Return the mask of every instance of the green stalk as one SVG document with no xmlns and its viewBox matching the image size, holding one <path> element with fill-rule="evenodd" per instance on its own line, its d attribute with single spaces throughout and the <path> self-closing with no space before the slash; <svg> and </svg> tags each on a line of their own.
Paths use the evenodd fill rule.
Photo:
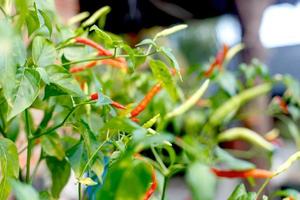
<svg viewBox="0 0 300 200">
<path fill-rule="evenodd" d="M 78 183 L 78 200 L 81 200 L 81 183 Z"/>
<path fill-rule="evenodd" d="M 156 160 L 159 164 L 161 169 L 164 176 L 166 176 L 167 173 L 168 175 L 168 170 L 166 166 L 164 164 L 160 157 L 155 149 L 155 147 L 151 146 L 151 150 Z"/>
<path fill-rule="evenodd" d="M 167 176 L 164 176 L 163 188 L 162 193 L 161 200 L 164 200 L 165 198 L 167 186 L 168 178 Z"/>
<path fill-rule="evenodd" d="M 82 171 L 79 177 L 81 178 L 86 170 L 87 168 L 90 164 L 94 158 L 106 142 L 106 139 L 104 142 L 99 145 L 99 146 L 94 152 L 87 162 Z"/>
<path fill-rule="evenodd" d="M 27 135 L 27 139 L 28 143 L 27 147 L 27 151 L 26 168 L 26 176 L 25 180 L 27 184 L 28 183 L 30 182 L 30 163 L 32 147 L 32 142 L 30 138 L 31 136 L 31 129 L 29 120 L 29 116 L 28 109 L 26 109 L 25 112 L 25 124 Z"/>
</svg>

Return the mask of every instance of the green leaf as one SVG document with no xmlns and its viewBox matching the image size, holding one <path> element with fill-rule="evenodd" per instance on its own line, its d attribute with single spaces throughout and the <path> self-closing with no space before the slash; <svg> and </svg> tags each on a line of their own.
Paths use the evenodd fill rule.
<svg viewBox="0 0 300 200">
<path fill-rule="evenodd" d="M 51 173 L 52 181 L 51 192 L 53 197 L 55 198 L 59 198 L 61 192 L 67 183 L 69 179 L 71 171 L 71 169 L 70 165 L 65 159 L 61 160 L 59 160 L 54 157 L 47 157 L 46 160 L 47 166 Z"/>
<path fill-rule="evenodd" d="M 222 164 L 222 168 L 224 164 L 225 166 L 225 168 L 231 170 L 245 170 L 254 169 L 255 167 L 255 165 L 249 162 L 242 160 L 236 158 L 231 155 L 224 150 L 218 147 L 215 150 L 215 151 L 217 158 L 217 165 L 218 163 Z"/>
<path fill-rule="evenodd" d="M 26 18 L 26 22 L 29 36 L 40 27 L 40 22 L 38 16 L 37 10 L 30 10 L 27 15 Z"/>
<path fill-rule="evenodd" d="M 54 65 L 50 65 L 45 68 L 48 75 L 51 83 L 58 87 L 60 89 L 68 94 L 75 96 L 84 96 L 78 84 L 69 72 L 64 68 L 60 66 Z"/>
<path fill-rule="evenodd" d="M 162 54 L 166 57 L 167 57 L 170 62 L 171 66 L 175 68 L 181 80 L 182 80 L 182 78 L 180 72 L 180 68 L 176 58 L 173 54 L 172 51 L 172 49 L 164 47 L 161 47 L 160 50 Z"/>
<path fill-rule="evenodd" d="M 54 64 L 54 62 L 56 58 L 56 51 L 54 45 L 48 40 L 43 37 L 39 36 L 38 36 L 34 38 L 32 46 L 32 54 L 33 62 L 39 67 L 43 67 Z"/>
<path fill-rule="evenodd" d="M 71 163 L 71 168 L 72 168 L 77 178 L 79 178 L 83 170 L 86 163 L 87 163 L 88 159 L 87 153 L 86 153 L 83 141 L 80 141 L 79 143 L 74 146 L 67 152 L 67 156 L 69 159 L 70 165 Z"/>
<path fill-rule="evenodd" d="M 209 167 L 200 163 L 195 163 L 190 166 L 189 167 L 186 175 L 186 179 L 188 184 L 191 189 L 193 199 L 200 200 L 209 200 L 214 199 L 215 194 L 216 180 L 215 176 L 211 173 L 211 171 Z"/>
<path fill-rule="evenodd" d="M 247 193 L 246 188 L 245 188 L 244 184 L 241 184 L 237 186 L 232 193 L 228 199 L 229 200 L 237 200 L 242 199 L 240 198 L 247 195 Z"/>
<path fill-rule="evenodd" d="M 166 64 L 161 61 L 157 60 L 150 60 L 150 62 L 149 64 L 153 73 L 157 80 L 161 81 L 163 85 L 164 86 L 171 97 L 176 100 L 178 97 L 178 95 L 176 87 L 171 75 L 171 74 Z"/>
<path fill-rule="evenodd" d="M 39 200 L 55 200 L 50 194 L 48 191 L 41 191 L 43 192 L 39 192 Z"/>
<path fill-rule="evenodd" d="M 39 12 L 43 18 L 44 24 L 47 28 L 51 36 L 52 32 L 52 22 L 48 14 L 46 14 L 48 13 L 41 10 L 39 10 Z"/>
<path fill-rule="evenodd" d="M 89 177 L 85 177 L 83 178 L 79 178 L 78 182 L 85 185 L 90 186 L 96 185 L 97 183 L 90 178 Z"/>
<path fill-rule="evenodd" d="M 47 155 L 52 156 L 62 161 L 64 159 L 65 155 L 64 149 L 59 136 L 57 133 L 53 133 L 46 135 L 42 136 L 41 140 L 43 141 L 41 143 L 43 151 L 47 154 Z"/>
<path fill-rule="evenodd" d="M 15 145 L 11 140 L 3 138 L 0 138 L 0 165 L 1 169 L 0 186 L 0 199 L 7 199 L 10 192 L 10 189 L 9 178 L 18 178 L 19 174 L 19 165 L 18 154 L 17 149 Z"/>
<path fill-rule="evenodd" d="M 150 187 L 152 170 L 149 164 L 144 162 L 146 161 L 134 160 L 127 158 L 113 164 L 113 165 L 109 170 L 105 181 L 103 186 L 100 190 L 96 195 L 96 199 L 107 199 L 124 200 L 143 199 L 146 192 L 149 187 Z"/>
<path fill-rule="evenodd" d="M 232 73 L 225 71 L 221 73 L 220 74 L 218 77 L 218 81 L 220 85 L 230 96 L 235 96 L 237 87 L 236 89 L 237 84 L 235 76 Z"/>
<path fill-rule="evenodd" d="M 32 69 L 25 69 L 23 68 L 18 71 L 17 78 L 17 82 L 13 98 L 12 99 L 12 109 L 9 114 L 8 119 L 10 119 L 17 115 L 23 111 L 27 108 L 31 106 L 35 99 L 37 98 L 39 90 L 40 78 L 39 74 L 34 70 Z"/>
<path fill-rule="evenodd" d="M 36 70 L 39 74 L 41 78 L 44 82 L 46 84 L 50 84 L 50 80 L 48 75 L 45 69 L 45 68 L 38 67 L 34 69 L 36 69 Z"/>
<path fill-rule="evenodd" d="M 1 46 L 0 51 L 0 88 L 2 88 L 6 99 L 11 106 L 11 100 L 14 96 L 13 92 L 14 92 L 16 84 L 16 76 L 17 66 L 20 66 L 24 64 L 26 59 L 26 52 L 24 44 L 21 38 L 17 36 L 15 32 L 8 21 L 2 19 L 0 22 L 0 42 Z"/>
<path fill-rule="evenodd" d="M 101 38 L 101 40 L 105 42 L 105 44 L 109 46 L 113 44 L 113 41 L 111 37 L 105 32 L 98 27 L 99 26 L 93 25 L 90 29 L 90 31 L 95 31 L 97 35 L 97 36 Z"/>
<path fill-rule="evenodd" d="M 137 129 L 137 125 L 130 120 L 126 118 L 116 117 L 108 121 L 102 129 L 102 131 L 106 132 L 108 130 L 115 130 L 127 132 L 129 133 L 135 131 L 133 130 Z"/>
<path fill-rule="evenodd" d="M 15 180 L 11 180 L 10 182 L 17 200 L 39 200 L 39 195 L 35 189 L 30 185 L 25 184 Z"/>
</svg>

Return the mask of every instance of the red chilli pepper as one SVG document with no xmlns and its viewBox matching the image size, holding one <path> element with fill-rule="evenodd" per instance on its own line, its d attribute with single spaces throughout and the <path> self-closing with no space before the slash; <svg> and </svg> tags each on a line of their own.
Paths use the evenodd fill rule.
<svg viewBox="0 0 300 200">
<path fill-rule="evenodd" d="M 84 44 L 88 46 L 92 47 L 98 50 L 99 55 L 108 56 L 112 56 L 112 53 L 104 48 L 100 45 L 93 41 L 89 39 L 80 37 L 76 37 L 75 40 L 75 42 L 80 44 Z"/>
<path fill-rule="evenodd" d="M 77 67 L 73 67 L 69 69 L 70 73 L 77 73 L 85 70 L 89 68 L 91 68 L 97 65 L 97 61 L 93 61 L 91 62 L 90 62 L 85 65 Z"/>
<path fill-rule="evenodd" d="M 152 167 L 152 174 L 151 176 L 152 182 L 150 187 L 145 194 L 144 200 L 149 200 L 152 195 L 155 191 L 157 187 L 157 182 L 155 172 L 155 171 Z"/>
<path fill-rule="evenodd" d="M 144 200 L 149 200 L 152 195 L 155 191 L 157 187 L 157 183 L 155 171 L 152 165 L 150 163 L 149 165 L 151 166 L 152 170 L 151 176 L 152 182 L 149 189 L 147 190 L 143 199 Z M 147 161 L 138 153 L 137 152 L 134 156 L 135 158 L 145 162 Z"/>
<path fill-rule="evenodd" d="M 162 88 L 161 83 L 158 83 L 151 88 L 151 89 L 145 96 L 142 100 L 131 112 L 131 118 L 133 118 L 139 115 L 147 106 L 153 98 L 161 89 Z"/>
<path fill-rule="evenodd" d="M 223 43 L 223 47 L 222 50 L 218 52 L 216 56 L 214 61 L 213 62 L 210 66 L 208 70 L 204 73 L 205 77 L 210 77 L 212 74 L 214 69 L 217 67 L 221 70 L 222 68 L 223 63 L 225 58 L 227 54 L 229 49 L 228 45 L 224 44 Z"/>
<path fill-rule="evenodd" d="M 270 178 L 274 175 L 273 172 L 267 170 L 259 169 L 253 169 L 241 171 L 229 170 L 221 170 L 213 168 L 211 168 L 211 170 L 216 176 L 226 178 L 250 178 L 248 177 L 255 178 Z"/>
<path fill-rule="evenodd" d="M 278 104 L 280 108 L 283 113 L 288 114 L 289 113 L 287 104 L 286 103 L 280 96 L 275 96 L 274 99 Z"/>
<path fill-rule="evenodd" d="M 116 108 L 119 109 L 125 109 L 127 108 L 123 105 L 117 102 L 113 101 L 112 101 L 111 105 Z M 97 100 L 99 97 L 98 93 L 92 93 L 90 96 L 90 100 Z"/>
<path fill-rule="evenodd" d="M 138 123 L 140 120 L 137 118 L 133 117 L 130 119 L 134 122 Z"/>
</svg>

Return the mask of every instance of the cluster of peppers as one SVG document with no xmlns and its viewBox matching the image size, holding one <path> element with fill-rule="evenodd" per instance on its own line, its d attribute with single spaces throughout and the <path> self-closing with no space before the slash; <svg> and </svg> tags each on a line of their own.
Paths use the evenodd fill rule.
<svg viewBox="0 0 300 200">
<path fill-rule="evenodd" d="M 266 170 L 260 169 L 238 170 L 240 171 L 230 170 L 224 170 L 213 168 L 211 168 L 211 172 L 215 174 L 216 176 L 226 178 L 264 178 L 264 179 L 273 177 L 275 175 L 273 172 Z M 82 66 L 70 68 L 70 73 L 74 74 L 95 67 L 100 62 L 103 64 L 107 64 L 127 71 L 127 64 L 125 58 L 115 57 L 114 58 L 110 58 L 99 61 L 92 61 Z M 162 84 L 157 82 L 150 90 L 139 103 L 136 107 L 131 110 L 129 118 L 135 122 L 139 122 L 137 116 L 144 110 L 154 97 L 162 88 Z M 222 66 L 229 50 L 229 48 L 225 43 L 221 50 L 217 54 L 215 58 L 208 69 L 204 74 L 205 77 L 211 77 L 215 68 L 222 70 Z M 92 47 L 98 51 L 98 56 L 106 56 L 110 57 L 114 55 L 111 52 L 95 42 L 87 38 L 77 37 L 74 41 L 78 44 L 83 44 Z M 151 165 L 152 169 L 152 182 L 149 188 L 145 193 L 144 200 L 148 200 L 152 195 L 155 191 L 157 187 L 157 182 L 155 174 L 155 171 Z M 279 106 L 283 113 L 288 113 L 288 108 L 285 102 L 278 96 L 274 98 L 274 99 Z M 123 110 L 128 108 L 125 106 L 112 100 L 111 104 L 114 108 Z M 90 100 L 99 100 L 99 93 L 91 93 L 90 96 Z M 174 74 L 174 72 L 171 73 Z"/>
</svg>

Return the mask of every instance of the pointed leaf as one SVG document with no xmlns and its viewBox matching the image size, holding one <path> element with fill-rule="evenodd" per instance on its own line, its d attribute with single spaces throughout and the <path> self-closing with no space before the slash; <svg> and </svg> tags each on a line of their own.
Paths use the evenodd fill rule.
<svg viewBox="0 0 300 200">
<path fill-rule="evenodd" d="M 14 193 L 15 197 L 16 195 L 17 200 L 39 200 L 39 195 L 35 189 L 30 185 L 25 184 L 15 180 L 11 180 L 11 185 L 13 189 Z"/>
<path fill-rule="evenodd" d="M 56 51 L 54 45 L 48 40 L 43 37 L 39 36 L 38 36 L 34 38 L 32 48 L 32 54 L 33 62 L 39 67 L 43 67 L 54 64 L 54 62 L 56 58 Z"/>
<path fill-rule="evenodd" d="M 9 181 L 8 183 L 9 178 L 17 178 L 19 174 L 19 163 L 17 149 L 15 145 L 11 140 L 3 138 L 1 138 L 0 141 L 0 192 L 0 199 L 7 199 L 10 192 L 10 186 Z"/>
<path fill-rule="evenodd" d="M 47 165 L 51 173 L 52 181 L 51 192 L 53 197 L 55 198 L 59 198 L 61 192 L 67 183 L 69 179 L 71 170 L 70 164 L 64 159 L 62 160 L 58 160 L 54 157 L 47 157 L 46 160 Z"/>
<path fill-rule="evenodd" d="M 31 106 L 35 99 L 37 98 L 39 90 L 40 78 L 39 74 L 34 70 L 32 69 L 23 69 L 25 68 L 18 70 L 17 79 L 17 84 L 15 90 L 14 97 L 12 100 L 12 109 L 8 117 L 8 120 L 12 118 L 23 111 L 27 108 Z"/>
<path fill-rule="evenodd" d="M 52 133 L 47 135 L 42 136 L 42 140 L 41 145 L 43 150 L 47 155 L 52 156 L 62 161 L 64 159 L 65 155 L 65 154 L 61 140 L 58 134 L 56 133 Z"/>
<path fill-rule="evenodd" d="M 162 82 L 167 91 L 173 99 L 177 99 L 178 98 L 178 94 L 176 89 L 175 84 L 173 80 L 170 72 L 166 64 L 161 61 L 157 60 L 150 60 L 150 62 L 149 64 L 151 68 L 152 72 L 156 78 L 158 80 Z"/>
<path fill-rule="evenodd" d="M 54 65 L 50 65 L 52 66 L 48 66 L 45 68 L 48 75 L 51 83 L 55 85 L 63 91 L 71 95 L 76 96 L 84 96 L 79 86 L 75 80 L 68 71 L 64 68 L 60 66 Z"/>
</svg>

